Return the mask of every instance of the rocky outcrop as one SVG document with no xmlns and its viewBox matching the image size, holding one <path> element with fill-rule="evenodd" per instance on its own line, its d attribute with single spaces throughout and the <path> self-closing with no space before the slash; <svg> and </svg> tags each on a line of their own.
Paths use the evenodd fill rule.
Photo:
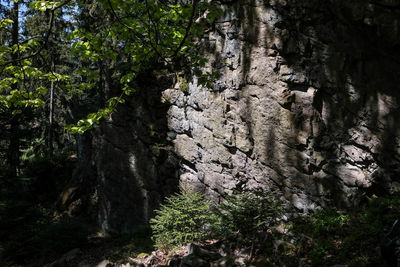
<svg viewBox="0 0 400 267">
<path fill-rule="evenodd" d="M 172 84 L 165 76 L 162 80 L 152 76 L 147 76 L 140 79 L 137 86 L 143 89 L 127 100 L 125 104 L 118 106 L 118 112 L 113 114 L 112 118 L 101 124 L 95 131 L 92 143 L 94 150 L 90 160 L 95 167 L 95 171 L 97 178 L 95 191 L 93 195 L 93 200 L 97 215 L 97 221 L 103 229 L 115 232 L 133 232 L 137 226 L 147 223 L 155 208 L 158 208 L 162 199 L 176 191 L 178 187 L 179 160 L 171 149 L 169 144 L 166 140 L 167 124 L 166 114 L 168 107 L 160 102 L 161 91 L 166 88 L 164 84 Z"/>
<path fill-rule="evenodd" d="M 299 213 L 306 213 L 318 207 L 333 204 L 349 207 L 358 205 L 369 195 L 399 191 L 400 156 L 399 113 L 400 79 L 400 0 L 345 1 L 293 0 L 234 0 L 214 3 L 225 12 L 205 37 L 200 52 L 209 60 L 205 71 L 218 70 L 222 76 L 209 88 L 198 86 L 196 79 L 188 82 L 180 78 L 174 87 L 151 78 L 142 83 L 143 90 L 96 130 L 93 141 L 94 149 L 91 161 L 98 174 L 94 199 L 99 209 L 98 222 L 107 230 L 126 231 L 148 219 L 161 199 L 177 189 L 178 181 L 195 187 L 217 201 L 223 195 L 239 188 L 277 189 Z"/>
<path fill-rule="evenodd" d="M 278 188 L 290 203 L 300 212 L 307 212 L 319 206 L 326 206 L 333 203 L 347 207 L 359 205 L 365 195 L 394 191 L 398 186 L 400 167 L 399 97 L 400 93 L 400 35 L 399 31 L 400 1 L 377 0 L 363 1 L 273 0 L 268 1 L 244 0 L 218 3 L 225 13 L 215 25 L 215 30 L 205 37 L 202 53 L 210 60 L 207 70 L 218 70 L 222 77 L 210 88 L 198 86 L 196 80 L 189 83 L 189 91 L 182 82 L 163 92 L 163 100 L 171 104 L 168 113 L 169 136 L 174 145 L 174 152 L 182 158 L 180 182 L 195 186 L 212 197 L 217 198 L 238 188 Z"/>
</svg>

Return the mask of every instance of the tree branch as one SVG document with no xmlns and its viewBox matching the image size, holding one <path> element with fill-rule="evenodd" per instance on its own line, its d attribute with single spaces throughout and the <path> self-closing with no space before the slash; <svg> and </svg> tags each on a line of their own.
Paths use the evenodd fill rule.
<svg viewBox="0 0 400 267">
<path fill-rule="evenodd" d="M 51 34 L 54 22 L 54 14 L 57 9 L 61 8 L 69 3 L 72 0 L 67 0 L 61 4 L 51 9 L 50 10 L 50 19 L 48 25 L 48 29 L 45 36 L 44 37 L 44 42 L 41 46 L 35 53 L 22 57 L 8 61 L 2 64 L 0 64 L 0 67 L 4 67 L 8 65 L 22 61 L 36 56 L 37 55 L 47 46 L 50 34 Z"/>
<path fill-rule="evenodd" d="M 175 58 L 183 46 L 185 42 L 189 35 L 190 30 L 193 24 L 195 14 L 197 5 L 199 1 L 200 0 L 194 0 L 192 6 L 193 4 L 193 6 L 189 22 L 186 28 L 185 33 L 185 34 L 179 45 L 175 51 L 173 57 L 174 58 Z"/>
<path fill-rule="evenodd" d="M 119 18 L 114 9 L 110 0 L 107 0 L 108 3 L 110 7 L 112 14 L 117 20 L 118 22 L 129 30 L 137 34 L 137 32 L 131 27 L 125 23 Z M 149 41 L 150 45 L 154 51 L 162 60 L 168 64 L 170 64 L 165 57 L 162 56 L 157 49 L 153 44 L 151 40 L 150 30 L 150 26 L 148 26 Z M 144 25 L 148 25 L 146 23 L 138 18 Z M 147 4 L 147 1 L 146 2 Z"/>
</svg>

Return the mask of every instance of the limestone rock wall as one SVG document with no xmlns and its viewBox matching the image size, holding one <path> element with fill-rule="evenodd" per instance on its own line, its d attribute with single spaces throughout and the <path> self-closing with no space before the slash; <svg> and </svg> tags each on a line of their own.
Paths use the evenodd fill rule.
<svg viewBox="0 0 400 267">
<path fill-rule="evenodd" d="M 278 189 L 289 202 L 300 212 L 307 212 L 319 206 L 326 206 L 333 203 L 347 207 L 356 206 L 371 194 L 396 191 L 399 187 L 400 159 L 400 108 L 399 104 L 400 88 L 400 0 L 345 1 L 297 0 L 236 0 L 220 3 L 225 15 L 216 23 L 213 31 L 207 35 L 201 51 L 209 60 L 208 69 L 218 70 L 222 76 L 210 89 L 198 86 L 194 80 L 186 91 L 182 82 L 163 92 L 163 100 L 171 105 L 168 111 L 169 140 L 173 143 L 174 152 L 181 158 L 180 182 L 193 185 L 217 200 L 221 194 L 229 193 L 238 188 L 250 188 Z"/>
</svg>

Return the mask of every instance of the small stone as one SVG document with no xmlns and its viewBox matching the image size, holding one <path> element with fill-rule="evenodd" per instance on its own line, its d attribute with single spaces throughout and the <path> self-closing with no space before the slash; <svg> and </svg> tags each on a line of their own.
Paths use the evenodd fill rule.
<svg viewBox="0 0 400 267">
<path fill-rule="evenodd" d="M 108 266 L 112 264 L 111 262 L 107 260 L 104 260 L 102 261 L 95 266 L 98 267 L 110 267 Z"/>
<path fill-rule="evenodd" d="M 176 257 L 173 258 L 169 260 L 167 265 L 170 267 L 179 267 L 181 263 L 181 259 Z"/>
<path fill-rule="evenodd" d="M 192 255 L 198 256 L 203 259 L 210 261 L 214 261 L 222 257 L 218 252 L 210 251 L 203 248 L 198 245 L 194 244 L 195 243 L 190 243 L 187 248 L 189 254 L 194 254 Z"/>
<path fill-rule="evenodd" d="M 223 258 L 214 262 L 212 262 L 210 266 L 213 267 L 224 267 L 241 266 L 245 266 L 240 263 L 240 260 L 236 259 L 237 263 L 235 261 L 235 257 L 233 256 L 227 256 Z"/>
<path fill-rule="evenodd" d="M 180 267 L 210 267 L 210 263 L 193 254 L 186 255 L 188 256 L 183 257 L 181 262 Z"/>
<path fill-rule="evenodd" d="M 52 266 L 64 266 L 70 264 L 68 263 L 75 259 L 81 255 L 82 255 L 82 251 L 78 248 L 74 248 L 76 249 L 73 249 L 64 254 L 63 256 L 52 264 Z"/>
</svg>

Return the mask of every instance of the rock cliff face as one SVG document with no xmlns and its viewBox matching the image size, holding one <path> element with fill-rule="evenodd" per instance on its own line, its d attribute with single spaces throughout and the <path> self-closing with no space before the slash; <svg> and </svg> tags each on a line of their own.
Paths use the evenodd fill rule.
<svg viewBox="0 0 400 267">
<path fill-rule="evenodd" d="M 161 103 L 161 91 L 166 88 L 164 84 L 171 84 L 170 80 L 159 80 L 155 77 L 146 77 L 137 83 L 142 90 L 133 97 L 128 99 L 126 104 L 118 106 L 118 112 L 113 115 L 111 119 L 103 123 L 95 130 L 92 144 L 93 152 L 89 160 L 95 166 L 96 180 L 92 201 L 98 222 L 103 229 L 116 232 L 132 232 L 136 226 L 146 223 L 153 214 L 153 210 L 158 207 L 162 199 L 176 191 L 178 187 L 179 167 L 179 159 L 171 149 L 171 145 L 166 141 L 167 125 L 166 113 L 169 107 Z"/>
<path fill-rule="evenodd" d="M 113 120 L 102 125 L 98 131 L 95 160 L 98 174 L 98 193 L 101 210 L 99 219 L 106 229 L 122 229 L 146 220 L 161 198 L 173 191 L 178 181 L 196 187 L 215 199 L 238 188 L 253 188 L 276 189 L 300 212 L 306 213 L 318 207 L 333 204 L 349 207 L 359 205 L 367 196 L 375 193 L 392 192 L 399 189 L 400 159 L 400 0 L 339 1 L 303 0 L 236 0 L 219 4 L 224 9 L 224 15 L 206 37 L 201 51 L 209 60 L 208 69 L 218 70 L 222 76 L 210 89 L 198 86 L 195 80 L 187 85 L 182 79 L 173 88 L 161 91 L 160 86 L 150 86 L 146 96 L 127 105 Z"/>
<path fill-rule="evenodd" d="M 225 15 L 216 23 L 214 31 L 208 35 L 203 47 L 203 52 L 209 60 L 209 67 L 220 71 L 221 77 L 211 89 L 196 86 L 196 82 L 190 84 L 188 93 L 177 88 L 164 91 L 164 98 L 172 104 L 168 112 L 168 126 L 175 136 L 173 140 L 175 152 L 183 158 L 181 182 L 193 184 L 215 197 L 238 188 L 277 188 L 299 211 L 304 212 L 333 203 L 346 206 L 357 206 L 365 194 L 394 191 L 397 183 L 400 165 L 399 107 L 400 83 L 400 37 L 399 33 L 400 1 L 320 1 L 316 0 L 296 1 L 268 1 L 245 0 L 228 2 L 222 5 Z"/>
</svg>

